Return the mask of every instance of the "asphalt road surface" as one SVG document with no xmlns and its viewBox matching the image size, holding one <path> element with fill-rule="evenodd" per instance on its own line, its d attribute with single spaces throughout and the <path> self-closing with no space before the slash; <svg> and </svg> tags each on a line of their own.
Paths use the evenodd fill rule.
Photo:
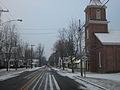
<svg viewBox="0 0 120 90">
<path fill-rule="evenodd" d="M 79 84 L 73 80 L 67 77 L 61 76 L 59 74 L 58 75 L 56 71 L 49 68 L 49 67 L 45 67 L 38 70 L 34 71 L 27 71 L 20 74 L 19 76 L 12 78 L 2 81 L 0 81 L 0 90 L 84 90 L 80 88 L 81 86 L 84 87 L 84 85 L 80 84 Z"/>
</svg>

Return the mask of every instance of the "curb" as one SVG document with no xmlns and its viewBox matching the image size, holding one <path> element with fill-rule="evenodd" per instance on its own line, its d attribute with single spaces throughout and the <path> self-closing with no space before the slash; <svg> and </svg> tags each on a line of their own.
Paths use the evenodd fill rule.
<svg viewBox="0 0 120 90">
<path fill-rule="evenodd" d="M 79 76 L 74 76 L 75 78 L 81 80 L 90 84 L 99 88 L 103 90 L 109 90 L 107 89 L 106 88 L 94 83 L 87 80 L 83 79 Z"/>
</svg>

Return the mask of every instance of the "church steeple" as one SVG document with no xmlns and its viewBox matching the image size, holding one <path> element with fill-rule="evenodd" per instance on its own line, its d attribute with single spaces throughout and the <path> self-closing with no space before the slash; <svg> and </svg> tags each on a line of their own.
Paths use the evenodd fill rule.
<svg viewBox="0 0 120 90">
<path fill-rule="evenodd" d="M 86 24 L 90 23 L 91 19 L 93 23 L 93 19 L 96 24 L 96 22 L 99 23 L 103 22 L 102 23 L 104 22 L 105 24 L 107 20 L 106 17 L 106 9 L 107 7 L 105 5 L 103 6 L 100 0 L 90 0 L 90 2 L 88 6 L 87 6 L 85 10 L 86 16 Z"/>
<path fill-rule="evenodd" d="M 90 0 L 90 5 L 102 5 L 101 1 L 99 0 Z"/>
<path fill-rule="evenodd" d="M 101 51 L 100 54 L 98 54 L 98 47 L 101 50 L 102 50 L 100 46 L 100 44 L 99 46 L 96 38 L 95 33 L 108 33 L 108 22 L 106 18 L 106 6 L 102 5 L 101 1 L 99 0 L 90 0 L 89 6 L 88 4 L 85 10 L 86 22 L 84 26 L 85 26 L 85 35 L 86 49 L 87 49 L 86 52 L 88 52 L 88 56 L 89 56 L 88 60 L 88 64 L 89 70 L 94 72 L 97 71 L 97 66 L 96 64 L 100 61 L 96 61 L 99 59 L 98 56 L 101 55 Z"/>
<path fill-rule="evenodd" d="M 100 33 L 107 33 L 108 31 L 108 22 L 106 18 L 106 9 L 107 7 L 102 5 L 101 1 L 99 0 L 90 0 L 90 4 L 88 5 L 87 6 L 85 10 L 86 21 L 85 26 L 87 39 L 88 38 L 92 40 L 94 36 L 92 33 L 97 33 L 95 32 Z M 87 35 L 88 33 L 92 35 Z"/>
</svg>

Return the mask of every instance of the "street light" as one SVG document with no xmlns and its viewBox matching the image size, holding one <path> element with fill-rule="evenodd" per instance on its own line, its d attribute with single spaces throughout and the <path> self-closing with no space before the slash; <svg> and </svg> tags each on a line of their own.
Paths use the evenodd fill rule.
<svg viewBox="0 0 120 90">
<path fill-rule="evenodd" d="M 0 12 L 9 12 L 9 10 L 2 10 L 4 9 L 0 10 Z"/>
<path fill-rule="evenodd" d="M 16 20 L 22 22 L 24 20 L 20 19 L 18 19 Z"/>
<path fill-rule="evenodd" d="M 22 22 L 24 20 L 20 19 L 14 19 L 16 20 L 12 20 L 6 21 L 0 24 L 1 26 L 6 23 L 14 21 L 17 21 Z"/>
</svg>

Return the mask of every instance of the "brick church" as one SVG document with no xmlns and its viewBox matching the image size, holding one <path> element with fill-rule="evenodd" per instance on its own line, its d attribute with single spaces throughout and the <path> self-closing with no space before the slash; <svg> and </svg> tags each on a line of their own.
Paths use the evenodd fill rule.
<svg viewBox="0 0 120 90">
<path fill-rule="evenodd" d="M 86 17 L 85 30 L 85 35 L 86 45 L 88 56 L 88 70 L 92 72 L 106 73 L 113 72 L 120 72 L 120 31 L 113 31 L 115 30 L 109 31 L 108 28 L 108 23 L 109 23 L 106 18 L 106 9 L 107 7 L 105 5 L 103 6 L 100 0 L 90 0 L 90 4 L 86 7 L 85 12 Z"/>
</svg>

